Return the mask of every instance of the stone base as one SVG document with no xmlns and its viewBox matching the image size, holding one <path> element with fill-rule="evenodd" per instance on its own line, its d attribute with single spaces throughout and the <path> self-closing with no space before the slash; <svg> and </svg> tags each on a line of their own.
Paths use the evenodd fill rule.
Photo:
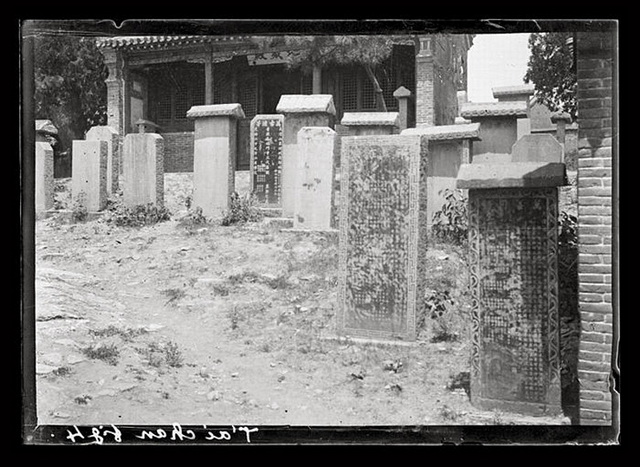
<svg viewBox="0 0 640 467">
<path fill-rule="evenodd" d="M 311 229 L 291 228 L 286 228 L 282 229 L 283 232 L 304 233 L 333 233 L 338 234 L 339 230 L 331 228 L 325 229 Z"/>
<path fill-rule="evenodd" d="M 472 389 L 471 401 L 472 405 L 482 410 L 501 411 L 537 417 L 535 416 L 555 417 L 563 415 L 560 405 L 540 403 L 535 403 L 512 401 L 497 400 L 478 397 L 474 397 Z"/>
<path fill-rule="evenodd" d="M 372 344 L 378 346 L 390 346 L 413 347 L 420 346 L 420 342 L 415 341 L 391 340 L 356 337 L 333 335 L 326 335 L 319 338 L 322 340 L 331 341 L 346 345 L 351 344 Z"/>
<path fill-rule="evenodd" d="M 263 219 L 263 223 L 269 226 L 274 227 L 279 227 L 282 229 L 289 229 L 293 227 L 293 218 L 281 217 L 267 217 Z"/>
<path fill-rule="evenodd" d="M 257 208 L 260 213 L 265 217 L 272 218 L 282 217 L 282 207 L 277 207 L 261 206 Z"/>
</svg>

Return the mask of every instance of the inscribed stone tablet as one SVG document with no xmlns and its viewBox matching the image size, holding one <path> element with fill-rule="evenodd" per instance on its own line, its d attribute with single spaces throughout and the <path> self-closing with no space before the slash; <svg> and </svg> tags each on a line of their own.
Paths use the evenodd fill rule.
<svg viewBox="0 0 640 467">
<path fill-rule="evenodd" d="M 251 121 L 251 157 L 250 164 L 253 192 L 258 202 L 279 207 L 282 201 L 281 194 L 282 163 L 283 145 L 283 131 L 284 115 L 258 115 Z"/>
<path fill-rule="evenodd" d="M 415 321 L 417 309 L 423 304 L 424 287 L 423 259 L 426 249 L 426 146 L 420 136 L 376 136 L 344 137 L 342 143 L 340 221 L 340 314 L 338 322 L 339 333 L 352 336 L 413 340 L 416 335 Z"/>
<path fill-rule="evenodd" d="M 469 190 L 470 266 L 472 297 L 475 305 L 472 311 L 472 360 L 471 399 L 473 404 L 488 410 L 496 409 L 538 415 L 560 412 L 558 294 L 557 259 L 557 188 L 523 188 L 516 189 Z"/>
</svg>

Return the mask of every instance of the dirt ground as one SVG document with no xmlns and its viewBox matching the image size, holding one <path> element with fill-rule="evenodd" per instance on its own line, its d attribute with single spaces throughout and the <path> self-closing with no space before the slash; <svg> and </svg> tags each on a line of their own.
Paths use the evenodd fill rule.
<svg viewBox="0 0 640 467">
<path fill-rule="evenodd" d="M 433 323 L 427 320 L 415 345 L 384 345 L 332 339 L 337 305 L 337 234 L 283 232 L 262 222 L 231 226 L 186 224 L 179 219 L 187 213 L 185 202 L 191 191 L 191 174 L 165 174 L 165 202 L 172 214 L 172 220 L 139 228 L 118 227 L 99 219 L 71 224 L 53 216 L 36 222 L 36 312 L 37 408 L 39 424 L 125 424 L 294 425 L 298 426 L 528 424 L 567 424 L 566 418 L 532 418 L 507 413 L 478 411 L 472 407 L 463 385 L 450 384 L 469 371 L 469 342 L 463 319 L 452 320 L 458 339 L 435 341 Z M 429 270 L 437 272 L 437 284 L 448 284 L 457 306 L 456 317 L 467 313 L 465 267 L 455 248 L 444 246 L 428 250 Z M 60 181 L 57 194 L 59 206 L 68 203 L 68 182 Z M 238 191 L 247 190 L 247 173 L 238 173 Z"/>
</svg>

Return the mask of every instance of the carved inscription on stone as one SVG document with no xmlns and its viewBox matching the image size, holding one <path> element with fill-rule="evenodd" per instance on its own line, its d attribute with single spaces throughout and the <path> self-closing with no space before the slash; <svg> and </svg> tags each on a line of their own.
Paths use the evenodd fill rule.
<svg viewBox="0 0 640 467">
<path fill-rule="evenodd" d="M 547 411 L 546 404 L 556 405 L 554 392 L 559 382 L 558 359 L 557 244 L 557 189 L 527 189 L 504 189 L 470 190 L 470 236 L 472 289 L 474 301 L 472 365 L 473 369 L 472 397 L 488 408 L 501 408 L 528 412 Z"/>
<path fill-rule="evenodd" d="M 420 137 L 406 136 L 372 136 L 366 137 L 344 138 L 342 144 L 341 200 L 340 204 L 341 302 L 340 331 L 348 335 L 370 337 L 414 339 L 417 297 L 421 297 L 422 289 L 418 271 L 418 261 L 424 252 L 422 230 L 420 210 L 421 176 Z"/>
<path fill-rule="evenodd" d="M 283 115 L 257 115 L 251 123 L 251 172 L 253 191 L 258 202 L 270 205 L 281 205 L 281 185 L 283 141 Z"/>
</svg>

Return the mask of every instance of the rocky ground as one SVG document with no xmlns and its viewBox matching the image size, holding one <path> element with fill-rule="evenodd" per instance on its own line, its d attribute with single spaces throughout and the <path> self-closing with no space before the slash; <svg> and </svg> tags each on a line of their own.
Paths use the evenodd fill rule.
<svg viewBox="0 0 640 467">
<path fill-rule="evenodd" d="M 469 345 L 464 317 L 468 310 L 465 268 L 459 250 L 447 245 L 432 246 L 428 251 L 429 270 L 433 272 L 430 284 L 434 290 L 446 287 L 456 302 L 447 315 L 448 337 L 439 339 L 443 327 L 427 318 L 415 345 L 382 345 L 333 339 L 333 328 L 337 305 L 337 235 L 284 232 L 260 222 L 229 226 L 189 223 L 185 217 L 191 185 L 191 174 L 166 174 L 166 203 L 173 216 L 169 221 L 138 228 L 118 227 L 102 219 L 73 223 L 54 216 L 36 222 L 36 311 L 37 407 L 39 424 L 144 424 L 359 425 L 556 424 L 567 423 L 565 418 L 529 418 L 507 413 L 478 411 L 470 405 L 464 382 L 469 370 Z M 68 181 L 58 181 L 57 206 L 68 205 Z M 246 172 L 238 178 L 239 192 L 247 188 Z"/>
</svg>

